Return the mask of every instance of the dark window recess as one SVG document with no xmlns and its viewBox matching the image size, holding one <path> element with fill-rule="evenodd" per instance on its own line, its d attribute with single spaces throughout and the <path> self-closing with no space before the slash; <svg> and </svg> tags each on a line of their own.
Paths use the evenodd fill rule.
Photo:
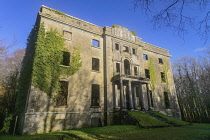
<svg viewBox="0 0 210 140">
<path fill-rule="evenodd" d="M 124 61 L 124 70 L 126 75 L 130 75 L 130 63 L 126 58 Z"/>
<path fill-rule="evenodd" d="M 124 46 L 124 50 L 122 51 L 126 52 L 129 52 L 129 47 L 128 46 Z"/>
<path fill-rule="evenodd" d="M 134 66 L 134 75 L 138 75 L 138 67 L 136 66 Z"/>
<path fill-rule="evenodd" d="M 160 64 L 163 64 L 163 60 L 160 58 L 158 58 Z"/>
<path fill-rule="evenodd" d="M 68 82 L 66 81 L 61 81 L 59 82 L 60 84 L 60 90 L 58 95 L 56 99 L 56 106 L 66 106 L 67 104 L 68 89 Z"/>
<path fill-rule="evenodd" d="M 136 54 L 136 50 L 137 49 L 133 48 L 132 49 L 133 54 Z"/>
<path fill-rule="evenodd" d="M 164 92 L 164 98 L 166 110 L 167 109 L 171 108 L 170 107 L 169 97 L 167 92 Z"/>
<path fill-rule="evenodd" d="M 143 58 L 144 60 L 148 60 L 148 55 L 144 54 L 143 53 Z"/>
<path fill-rule="evenodd" d="M 99 61 L 100 60 L 96 58 L 92 58 L 92 70 L 100 71 L 99 70 L 99 65 L 100 67 Z"/>
<path fill-rule="evenodd" d="M 136 97 L 139 97 L 140 88 L 138 87 L 136 87 Z"/>
<path fill-rule="evenodd" d="M 153 95 L 151 90 L 149 90 L 150 98 L 151 103 L 151 107 L 154 107 L 153 100 Z"/>
<path fill-rule="evenodd" d="M 92 89 L 91 102 L 91 106 L 99 107 L 100 103 L 100 97 L 99 99 L 100 95 L 100 86 L 97 84 L 92 84 Z"/>
<path fill-rule="evenodd" d="M 118 50 L 119 50 L 119 44 L 115 43 L 115 49 Z"/>
<path fill-rule="evenodd" d="M 72 33 L 68 31 L 65 31 L 64 29 L 63 34 L 64 38 L 68 40 L 72 40 Z"/>
<path fill-rule="evenodd" d="M 149 79 L 150 79 L 150 74 L 148 69 L 145 69 L 145 77 Z"/>
<path fill-rule="evenodd" d="M 99 41 L 93 39 L 92 42 L 92 46 L 100 47 L 99 46 Z"/>
<path fill-rule="evenodd" d="M 70 62 L 70 53 L 68 52 L 63 52 L 63 58 L 62 65 L 69 66 Z"/>
<path fill-rule="evenodd" d="M 161 80 L 164 84 L 166 81 L 165 73 L 163 72 L 161 72 Z"/>
<path fill-rule="evenodd" d="M 120 63 L 116 63 L 116 72 L 120 72 Z"/>
</svg>

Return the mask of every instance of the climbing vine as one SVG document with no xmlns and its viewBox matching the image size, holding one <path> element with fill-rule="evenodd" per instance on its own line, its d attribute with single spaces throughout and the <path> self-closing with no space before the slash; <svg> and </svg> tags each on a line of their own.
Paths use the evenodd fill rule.
<svg viewBox="0 0 210 140">
<path fill-rule="evenodd" d="M 62 67 L 60 66 L 62 61 L 63 61 L 63 55 L 64 47 L 63 49 L 64 44 L 64 40 L 61 35 L 59 35 L 57 31 L 52 29 L 49 31 L 45 33 L 43 24 L 41 24 L 38 34 L 38 36 L 35 48 L 36 49 L 35 53 L 33 66 L 32 81 L 32 85 L 47 93 L 50 97 L 52 97 L 52 93 L 58 93 L 60 89 L 59 81 L 60 79 L 59 78 L 61 74 L 72 75 L 77 71 L 78 71 L 82 64 L 81 65 L 80 58 L 81 60 L 80 53 L 80 49 L 75 47 L 71 56 L 71 63 L 69 67 Z"/>
<path fill-rule="evenodd" d="M 150 86 L 152 91 L 154 91 L 156 86 L 156 74 L 157 76 L 156 72 L 156 68 L 154 62 L 155 61 L 151 58 L 149 61 L 149 65 L 150 79 Z"/>
<path fill-rule="evenodd" d="M 168 71 L 168 67 L 166 63 L 164 63 L 163 66 L 163 70 L 165 78 L 167 88 L 167 92 L 170 93 L 169 91 L 168 82 L 169 84 L 168 80 L 168 76 L 167 75 Z"/>
</svg>

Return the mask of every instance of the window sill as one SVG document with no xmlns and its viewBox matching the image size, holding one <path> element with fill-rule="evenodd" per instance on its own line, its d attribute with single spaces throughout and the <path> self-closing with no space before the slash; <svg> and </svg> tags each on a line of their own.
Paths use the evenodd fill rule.
<svg viewBox="0 0 210 140">
<path fill-rule="evenodd" d="M 90 106 L 90 108 L 102 108 L 99 106 Z"/>
<path fill-rule="evenodd" d="M 67 68 L 71 66 L 63 65 L 59 65 L 62 67 L 66 67 Z"/>
<path fill-rule="evenodd" d="M 101 72 L 96 70 L 92 70 L 90 71 L 99 73 Z"/>
<path fill-rule="evenodd" d="M 99 49 L 102 49 L 98 46 L 91 46 L 91 47 Z"/>
</svg>

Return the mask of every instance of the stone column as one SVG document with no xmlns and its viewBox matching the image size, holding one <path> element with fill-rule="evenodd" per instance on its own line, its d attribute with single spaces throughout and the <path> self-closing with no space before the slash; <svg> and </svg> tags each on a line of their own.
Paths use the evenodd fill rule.
<svg viewBox="0 0 210 140">
<path fill-rule="evenodd" d="M 144 101 L 144 95 L 142 89 L 142 83 L 140 83 L 139 86 L 139 105 L 141 106 L 141 110 L 145 110 Z"/>
<path fill-rule="evenodd" d="M 134 109 L 137 110 L 137 106 L 136 99 L 137 101 L 136 96 L 136 88 L 137 87 L 133 86 L 132 87 L 133 91 L 132 89 L 133 93 L 132 91 L 133 95 L 132 93 L 133 97 L 133 101 Z"/>
<path fill-rule="evenodd" d="M 151 98 L 150 97 L 148 84 L 146 84 L 146 90 L 148 101 L 148 110 L 151 110 Z"/>
<path fill-rule="evenodd" d="M 124 109 L 125 108 L 124 103 L 124 90 L 123 81 L 124 80 L 120 79 L 120 105 L 121 109 Z"/>
<path fill-rule="evenodd" d="M 118 105 L 118 97 L 119 99 L 118 94 L 118 90 L 117 86 L 118 86 L 115 82 L 114 86 L 115 96 L 115 108 L 116 108 L 120 107 Z"/>
<path fill-rule="evenodd" d="M 129 101 L 130 109 L 133 110 L 133 101 L 132 94 L 131 81 L 129 79 L 128 83 L 129 91 Z"/>
</svg>

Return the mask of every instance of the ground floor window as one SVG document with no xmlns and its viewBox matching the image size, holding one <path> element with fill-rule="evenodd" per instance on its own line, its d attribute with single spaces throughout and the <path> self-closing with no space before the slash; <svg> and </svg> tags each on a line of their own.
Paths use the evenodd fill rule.
<svg viewBox="0 0 210 140">
<path fill-rule="evenodd" d="M 66 106 L 67 104 L 68 89 L 68 81 L 61 81 L 59 82 L 60 84 L 60 90 L 56 99 L 56 106 Z"/>
<path fill-rule="evenodd" d="M 171 108 L 170 107 L 169 97 L 167 92 L 164 92 L 164 98 L 166 110 L 167 109 Z"/>
<path fill-rule="evenodd" d="M 92 89 L 91 102 L 91 106 L 95 107 L 99 107 L 100 105 L 100 86 L 97 84 L 92 84 Z"/>
</svg>

